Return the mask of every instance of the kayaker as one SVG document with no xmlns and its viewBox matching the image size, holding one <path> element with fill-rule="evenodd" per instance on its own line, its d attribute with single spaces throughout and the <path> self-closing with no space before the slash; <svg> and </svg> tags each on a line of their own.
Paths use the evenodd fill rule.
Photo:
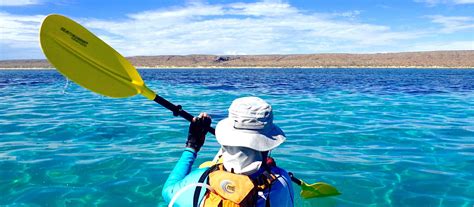
<svg viewBox="0 0 474 207">
<path fill-rule="evenodd" d="M 211 167 L 201 168 L 191 171 L 192 166 L 205 140 L 205 136 L 211 123 L 211 118 L 207 113 L 202 113 L 191 122 L 185 149 L 164 185 L 162 195 L 166 203 L 172 201 L 174 206 L 206 206 L 259 206 L 267 206 L 278 207 L 294 206 L 294 194 L 290 178 L 285 170 L 276 166 L 274 160 L 268 157 L 269 152 L 285 141 L 285 136 L 282 130 L 273 123 L 272 107 L 262 99 L 255 97 L 245 97 L 234 100 L 229 108 L 228 117 L 218 123 L 216 127 L 216 138 L 221 147 L 218 157 L 222 159 L 222 163 L 217 163 Z"/>
</svg>

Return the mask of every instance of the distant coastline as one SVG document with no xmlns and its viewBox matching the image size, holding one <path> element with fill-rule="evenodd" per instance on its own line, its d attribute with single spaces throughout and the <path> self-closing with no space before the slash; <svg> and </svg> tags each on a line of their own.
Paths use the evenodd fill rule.
<svg viewBox="0 0 474 207">
<path fill-rule="evenodd" d="M 142 56 L 128 57 L 132 64 L 141 69 L 153 68 L 154 69 L 163 69 L 204 68 L 422 68 L 474 68 L 474 50 L 469 50 L 465 51 L 444 51 L 422 52 L 385 53 L 369 54 L 348 54 L 344 53 L 326 54 L 283 55 L 225 55 L 221 56 L 215 55 L 186 55 Z M 52 69 L 53 67 L 45 60 L 2 60 L 0 63 L 0 69 L 23 69 L 27 70 L 44 69 Z"/>
</svg>

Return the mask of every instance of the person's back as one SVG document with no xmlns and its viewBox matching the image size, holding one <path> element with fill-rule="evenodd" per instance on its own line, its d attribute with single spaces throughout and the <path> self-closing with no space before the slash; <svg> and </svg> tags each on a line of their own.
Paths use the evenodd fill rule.
<svg viewBox="0 0 474 207">
<path fill-rule="evenodd" d="M 203 113 L 191 123 L 186 148 L 164 185 L 162 193 L 164 200 L 171 203 L 175 206 L 257 206 L 294 206 L 293 199 L 294 195 L 290 178 L 285 170 L 277 167 L 273 159 L 268 157 L 269 151 L 275 148 L 285 140 L 284 133 L 273 122 L 272 107 L 261 99 L 253 97 L 235 99 L 229 109 L 229 117 L 219 122 L 216 128 L 216 139 L 222 146 L 212 166 L 201 168 L 191 171 L 192 166 L 199 151 L 204 142 L 205 136 L 210 125 L 210 117 Z"/>
</svg>

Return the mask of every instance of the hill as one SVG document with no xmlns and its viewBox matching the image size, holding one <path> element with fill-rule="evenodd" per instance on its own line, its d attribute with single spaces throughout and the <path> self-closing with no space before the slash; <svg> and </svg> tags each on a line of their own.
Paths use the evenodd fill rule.
<svg viewBox="0 0 474 207">
<path fill-rule="evenodd" d="M 474 50 L 466 51 L 446 51 L 424 52 L 383 53 L 371 54 L 346 54 L 342 53 L 330 54 L 275 55 L 227 55 L 223 56 L 209 55 L 175 55 L 153 56 L 136 56 L 127 58 L 137 67 L 163 68 L 186 67 L 216 67 L 220 68 L 245 67 L 282 67 L 286 68 L 301 67 L 317 68 L 334 67 L 355 67 L 384 68 L 389 67 L 440 68 L 474 68 Z M 4 60 L 0 62 L 0 68 L 51 68 L 51 65 L 45 60 Z"/>
</svg>

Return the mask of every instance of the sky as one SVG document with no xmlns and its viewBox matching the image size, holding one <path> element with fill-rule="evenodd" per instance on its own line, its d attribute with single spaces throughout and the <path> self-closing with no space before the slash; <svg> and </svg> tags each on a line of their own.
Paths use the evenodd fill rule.
<svg viewBox="0 0 474 207">
<path fill-rule="evenodd" d="M 0 60 L 13 59 L 44 59 L 39 44 L 39 28 L 44 17 L 52 13 L 60 14 L 70 17 L 87 28 L 125 56 L 154 55 L 177 55 L 200 54 L 227 55 L 280 54 L 349 53 L 373 53 L 454 50 L 474 50 L 474 0 L 290 0 L 264 0 L 260 1 L 238 0 L 191 0 L 185 1 L 167 0 L 0 0 Z"/>
</svg>

